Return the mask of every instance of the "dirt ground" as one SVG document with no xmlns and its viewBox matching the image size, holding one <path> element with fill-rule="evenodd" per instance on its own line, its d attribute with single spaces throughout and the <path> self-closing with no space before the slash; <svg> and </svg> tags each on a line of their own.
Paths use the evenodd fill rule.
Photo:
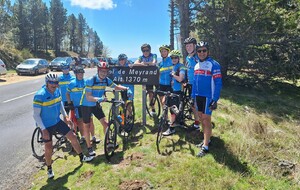
<svg viewBox="0 0 300 190">
<path fill-rule="evenodd" d="M 27 80 L 31 80 L 36 78 L 40 78 L 45 76 L 45 74 L 41 74 L 36 76 L 28 75 L 24 75 L 20 76 L 15 73 L 8 73 L 5 75 L 0 75 L 0 86 L 9 84 L 18 82 Z"/>
</svg>

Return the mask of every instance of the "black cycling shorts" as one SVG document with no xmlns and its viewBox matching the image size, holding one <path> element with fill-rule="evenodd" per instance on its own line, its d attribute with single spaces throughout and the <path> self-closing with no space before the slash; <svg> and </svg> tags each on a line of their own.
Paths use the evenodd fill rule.
<svg viewBox="0 0 300 190">
<path fill-rule="evenodd" d="M 71 129 L 68 126 L 64 121 L 61 120 L 56 124 L 45 129 L 49 132 L 50 135 L 50 139 L 43 139 L 47 141 L 48 140 L 52 141 L 52 136 L 57 133 L 65 136 Z"/>
<path fill-rule="evenodd" d="M 93 107 L 87 106 L 81 106 L 82 115 L 83 121 L 83 123 L 90 123 L 90 120 L 92 116 L 92 114 L 99 120 L 105 117 L 105 115 L 103 111 L 102 107 L 98 106 L 91 106 Z"/>
<path fill-rule="evenodd" d="M 173 91 L 171 85 L 159 85 L 158 91 L 159 90 L 165 92 L 169 92 L 167 91 L 172 92 Z M 164 96 L 164 94 L 160 92 L 156 93 L 160 96 Z"/>
</svg>

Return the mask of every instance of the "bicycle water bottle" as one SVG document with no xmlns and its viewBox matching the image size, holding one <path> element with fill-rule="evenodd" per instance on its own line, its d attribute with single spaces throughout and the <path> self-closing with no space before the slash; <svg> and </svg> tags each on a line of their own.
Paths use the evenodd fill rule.
<svg viewBox="0 0 300 190">
<path fill-rule="evenodd" d="M 123 120 L 122 119 L 121 115 L 118 115 L 117 117 L 120 123 L 122 123 Z"/>
<path fill-rule="evenodd" d="M 179 114 L 179 111 L 176 105 L 173 105 L 171 108 L 174 114 L 177 115 Z"/>
</svg>

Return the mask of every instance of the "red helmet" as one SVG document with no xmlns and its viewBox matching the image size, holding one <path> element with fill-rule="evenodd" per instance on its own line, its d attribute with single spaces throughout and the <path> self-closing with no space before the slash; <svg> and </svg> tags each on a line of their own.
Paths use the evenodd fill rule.
<svg viewBox="0 0 300 190">
<path fill-rule="evenodd" d="M 108 63 L 104 62 L 99 62 L 97 65 L 98 70 L 103 69 L 109 69 L 109 67 Z"/>
</svg>

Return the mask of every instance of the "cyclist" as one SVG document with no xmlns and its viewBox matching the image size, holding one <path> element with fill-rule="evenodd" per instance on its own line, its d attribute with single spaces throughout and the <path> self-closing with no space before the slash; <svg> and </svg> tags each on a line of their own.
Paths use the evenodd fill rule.
<svg viewBox="0 0 300 190">
<path fill-rule="evenodd" d="M 105 117 L 105 115 L 100 104 L 102 102 L 107 100 L 103 97 L 106 87 L 108 86 L 117 90 L 127 90 L 129 98 L 132 94 L 129 88 L 120 85 L 116 85 L 112 80 L 107 77 L 108 73 L 109 65 L 105 62 L 97 62 L 97 74 L 90 78 L 86 80 L 86 85 L 81 98 L 80 103 L 82 111 L 83 123 L 86 133 L 90 127 L 91 117 L 91 113 L 100 121 L 101 125 L 102 123 L 104 134 L 108 125 L 108 123 Z M 87 147 L 90 155 L 97 155 L 91 146 L 88 133 L 86 136 Z"/>
<path fill-rule="evenodd" d="M 200 149 L 200 151 L 197 155 L 198 157 L 202 157 L 206 155 L 209 151 L 208 147 L 210 142 L 210 138 L 212 134 L 211 115 L 213 110 L 217 109 L 217 102 L 219 99 L 222 86 L 222 80 L 221 69 L 220 64 L 209 56 L 209 46 L 207 42 L 201 41 L 197 46 L 197 53 L 199 58 L 199 62 L 195 65 L 194 72 L 194 81 L 192 91 L 192 97 L 195 101 L 197 106 L 198 112 L 199 117 L 201 121 L 204 135 L 204 139 L 203 144 Z"/>
<path fill-rule="evenodd" d="M 61 134 L 65 136 L 70 140 L 72 145 L 74 149 L 79 155 L 81 162 L 86 162 L 90 161 L 95 157 L 83 155 L 82 150 L 77 139 L 75 135 L 72 131 L 68 126 L 71 122 L 68 117 L 63 105 L 60 91 L 58 90 L 58 86 L 59 80 L 56 74 L 50 73 L 46 75 L 45 80 L 46 85 L 45 85 L 35 94 L 33 102 L 33 108 L 34 112 L 33 116 L 37 124 L 42 130 L 42 137 L 45 143 L 45 161 L 47 166 L 47 170 L 48 178 L 54 178 L 54 173 L 52 169 L 52 158 L 51 160 L 53 150 L 52 139 L 53 134 L 57 133 Z M 61 113 L 63 116 L 63 121 L 59 118 Z"/>
<path fill-rule="evenodd" d="M 167 56 L 169 55 L 170 49 L 168 45 L 161 45 L 159 48 L 159 50 L 161 54 L 162 60 L 158 65 L 160 73 L 159 84 L 159 90 L 167 92 L 168 91 L 172 92 L 171 81 L 171 73 L 173 68 L 173 64 L 171 58 Z M 164 100 L 164 96 L 162 93 L 158 93 L 160 99 L 161 105 L 164 105 L 165 99 Z"/>
<path fill-rule="evenodd" d="M 186 60 L 188 83 L 184 85 L 188 90 L 188 95 L 191 96 L 192 89 L 192 85 L 194 80 L 194 68 L 196 64 L 199 59 L 196 53 L 196 46 L 197 42 L 195 38 L 189 37 L 184 40 L 185 47 L 188 54 L 187 58 L 186 56 Z M 192 109 L 194 114 L 195 119 L 193 128 L 191 129 L 200 130 L 199 123 L 199 118 L 197 112 L 197 111 L 193 105 Z"/>
<path fill-rule="evenodd" d="M 59 88 L 61 92 L 62 100 L 65 107 L 66 112 L 69 113 L 69 109 L 67 100 L 66 96 L 67 88 L 70 82 L 70 81 L 74 79 L 74 76 L 71 75 L 69 71 L 70 71 L 70 64 L 68 63 L 62 63 L 61 68 L 62 69 L 62 73 L 59 77 Z"/>
<path fill-rule="evenodd" d="M 157 55 L 151 53 L 151 46 L 148 44 L 146 43 L 141 46 L 141 50 L 143 54 L 143 55 L 138 58 L 135 62 L 134 65 L 152 66 L 156 66 L 157 60 Z M 153 85 L 146 85 L 146 87 L 145 87 L 147 91 L 151 91 L 153 92 Z M 154 106 L 152 106 L 151 116 L 152 115 L 156 114 Z M 150 93 L 149 94 L 149 100 L 151 101 L 153 97 L 153 93 Z"/>
<path fill-rule="evenodd" d="M 172 75 L 172 82 L 171 80 L 172 89 L 173 93 L 182 96 L 182 87 L 183 89 L 182 81 L 184 80 L 185 76 L 186 69 L 184 65 L 181 63 L 180 62 L 180 57 L 182 57 L 180 51 L 176 50 L 172 50 L 170 53 L 170 58 L 172 59 L 173 67 L 171 75 Z M 172 97 L 168 103 L 169 103 L 168 106 L 172 108 L 170 109 L 171 115 L 170 124 L 169 128 L 162 134 L 165 136 L 171 135 L 175 133 L 175 125 L 174 125 L 176 118 L 176 114 L 173 108 L 171 107 L 175 105 L 179 110 L 180 98 L 181 97 Z"/>
<path fill-rule="evenodd" d="M 85 140 L 85 135 L 83 125 L 82 117 L 82 113 L 80 107 L 80 101 L 84 87 L 86 82 L 84 78 L 84 74 L 85 72 L 83 67 L 81 66 L 75 66 L 75 67 L 73 71 L 77 79 L 73 79 L 68 86 L 66 95 L 68 103 L 68 107 L 75 110 L 75 114 L 77 119 L 78 127 L 81 134 L 80 144 L 82 144 Z M 93 122 L 93 119 L 91 119 L 91 124 L 90 131 L 92 138 L 92 142 L 96 144 L 100 143 L 100 140 L 95 137 L 95 130 Z"/>
</svg>

